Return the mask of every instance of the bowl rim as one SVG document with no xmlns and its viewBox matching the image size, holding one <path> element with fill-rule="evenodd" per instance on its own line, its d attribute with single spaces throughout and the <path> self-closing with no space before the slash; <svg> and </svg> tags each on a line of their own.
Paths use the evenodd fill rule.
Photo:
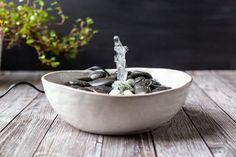
<svg viewBox="0 0 236 157">
<path fill-rule="evenodd" d="M 41 81 L 43 82 L 47 82 L 49 84 L 63 88 L 77 92 L 90 95 L 101 96 L 109 97 L 124 98 L 139 97 L 143 97 L 157 95 L 172 92 L 176 91 L 190 85 L 191 84 L 193 80 L 192 76 L 187 73 L 183 71 L 173 69 L 163 68 L 154 68 L 136 67 L 129 67 L 126 69 L 150 69 L 163 70 L 174 71 L 179 72 L 184 74 L 190 78 L 188 82 L 187 82 L 181 86 L 177 88 L 173 88 L 165 90 L 152 93 L 140 94 L 136 94 L 127 96 L 123 95 L 111 95 L 103 93 L 98 93 L 86 91 L 69 87 L 62 84 L 55 83 L 47 80 L 46 77 L 53 74 L 57 73 L 78 72 L 89 71 L 87 70 L 62 70 L 50 72 L 45 74 L 41 77 Z M 108 70 L 116 70 L 114 69 L 105 69 Z M 44 84 L 43 85 L 44 87 Z"/>
</svg>

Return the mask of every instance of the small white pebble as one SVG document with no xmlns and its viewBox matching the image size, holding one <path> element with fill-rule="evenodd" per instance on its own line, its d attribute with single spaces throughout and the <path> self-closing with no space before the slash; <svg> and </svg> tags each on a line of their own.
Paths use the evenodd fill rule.
<svg viewBox="0 0 236 157">
<path fill-rule="evenodd" d="M 109 95 L 118 96 L 116 95 L 121 95 L 120 91 L 116 89 L 114 89 L 110 91 Z"/>
<path fill-rule="evenodd" d="M 126 96 L 134 95 L 130 90 L 126 90 L 122 93 Z"/>
</svg>

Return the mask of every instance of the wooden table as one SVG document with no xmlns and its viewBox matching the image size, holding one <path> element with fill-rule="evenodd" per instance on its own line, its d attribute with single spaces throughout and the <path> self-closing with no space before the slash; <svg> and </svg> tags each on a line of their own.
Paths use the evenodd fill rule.
<svg viewBox="0 0 236 157">
<path fill-rule="evenodd" d="M 187 157 L 191 156 L 202 157 L 214 156 L 221 157 L 226 157 L 236 156 L 236 71 L 189 71 L 194 79 L 189 95 L 185 104 L 179 113 L 170 122 L 155 130 L 144 134 L 128 136 L 105 136 L 86 133 L 75 129 L 63 121 L 53 110 L 50 106 L 44 94 L 40 94 L 30 87 L 24 86 L 17 87 L 6 96 L 0 100 L 0 156 L 19 157 L 40 156 L 56 157 L 54 156 L 67 157 L 89 156 L 94 157 L 152 157 L 156 156 L 161 157 Z M 0 91 L 4 90 L 12 83 L 24 80 L 32 82 L 40 87 L 41 86 L 40 77 L 44 72 L 3 72 L 0 77 Z"/>
</svg>

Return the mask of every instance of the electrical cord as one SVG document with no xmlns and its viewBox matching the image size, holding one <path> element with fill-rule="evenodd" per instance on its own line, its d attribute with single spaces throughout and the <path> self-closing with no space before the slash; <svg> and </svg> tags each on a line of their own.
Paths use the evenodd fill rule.
<svg viewBox="0 0 236 157">
<path fill-rule="evenodd" d="M 24 82 L 13 83 L 15 84 L 10 85 L 10 86 L 1 96 L 0 94 L 0 98 L 4 97 L 5 95 L 9 93 L 12 89 L 20 85 L 27 85 L 33 88 L 37 91 L 41 93 L 46 93 L 44 91 L 39 89 L 34 85 L 32 83 L 26 82 L 22 81 Z"/>
<path fill-rule="evenodd" d="M 23 81 L 21 82 L 15 83 L 9 86 L 9 87 L 4 93 L 0 95 L 0 98 L 2 98 L 6 95 L 14 88 L 21 85 L 25 85 L 29 86 L 33 88 L 37 91 L 41 93 L 45 93 L 44 90 L 42 90 L 38 88 L 33 84 L 28 82 Z M 108 77 L 109 76 L 111 75 L 103 68 L 98 66 L 94 66 L 92 67 L 86 69 L 88 70 L 93 70 L 91 71 L 99 70 L 103 70 L 106 74 L 107 72 Z"/>
</svg>

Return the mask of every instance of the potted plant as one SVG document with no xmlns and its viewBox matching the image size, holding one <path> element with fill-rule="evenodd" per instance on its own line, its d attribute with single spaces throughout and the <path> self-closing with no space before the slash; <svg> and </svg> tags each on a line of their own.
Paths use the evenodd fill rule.
<svg viewBox="0 0 236 157">
<path fill-rule="evenodd" d="M 7 2 L 4 0 L 0 0 L 0 58 L 1 56 L 2 45 L 3 46 L 9 49 L 19 44 L 25 44 L 34 48 L 38 54 L 38 58 L 42 64 L 47 65 L 52 67 L 56 67 L 60 65 L 60 63 L 57 59 L 58 55 L 62 55 L 70 59 L 75 58 L 80 48 L 88 44 L 90 40 L 97 31 L 92 28 L 94 23 L 92 19 L 88 17 L 84 19 L 78 18 L 73 25 L 71 29 L 67 34 L 62 35 L 58 34 L 55 30 L 49 28 L 53 25 L 63 25 L 69 17 L 64 14 L 62 9 L 57 1 L 52 2 L 48 7 L 46 7 L 43 0 L 36 0 L 29 2 L 29 0 L 20 0 L 18 5 L 13 2 L 14 1 Z M 52 14 L 56 14 L 56 16 L 52 16 Z M 1 65 L 1 59 L 0 62 Z"/>
</svg>

